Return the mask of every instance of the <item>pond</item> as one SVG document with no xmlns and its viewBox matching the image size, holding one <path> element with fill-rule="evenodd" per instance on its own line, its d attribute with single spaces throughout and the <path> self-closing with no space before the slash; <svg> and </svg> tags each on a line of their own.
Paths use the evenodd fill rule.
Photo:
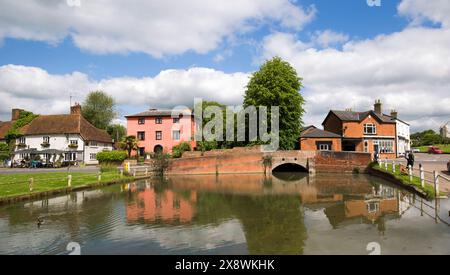
<svg viewBox="0 0 450 275">
<path fill-rule="evenodd" d="M 379 245 L 381 254 L 450 254 L 450 228 L 447 224 L 449 205 L 448 201 L 441 201 L 439 213 L 442 219 L 435 221 L 435 202 L 427 202 L 382 180 L 364 175 L 319 175 L 315 177 L 293 173 L 277 175 L 269 178 L 259 175 L 182 176 L 172 177 L 162 180 L 149 180 L 74 193 L 38 201 L 17 203 L 0 207 L 0 254 L 68 254 L 67 245 L 74 242 L 79 244 L 81 254 L 320 254 L 369 254 L 368 245 L 372 243 Z"/>
</svg>

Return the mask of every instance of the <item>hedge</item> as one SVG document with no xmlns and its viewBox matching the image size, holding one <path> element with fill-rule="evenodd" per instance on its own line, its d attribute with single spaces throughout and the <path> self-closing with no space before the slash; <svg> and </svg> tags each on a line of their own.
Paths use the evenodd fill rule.
<svg viewBox="0 0 450 275">
<path fill-rule="evenodd" d="M 189 151 L 191 151 L 191 145 L 189 143 L 185 142 L 182 143 L 178 145 L 173 147 L 172 150 L 172 157 L 175 158 L 180 158 L 184 152 Z"/>
<path fill-rule="evenodd" d="M 128 155 L 126 151 L 105 151 L 97 154 L 97 160 L 101 163 L 108 163 L 123 162 L 126 158 L 127 160 Z"/>
</svg>

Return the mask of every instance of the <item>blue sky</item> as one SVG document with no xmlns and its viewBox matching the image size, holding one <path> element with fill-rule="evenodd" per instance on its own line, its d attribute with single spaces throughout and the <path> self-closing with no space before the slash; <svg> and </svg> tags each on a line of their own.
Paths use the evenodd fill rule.
<svg viewBox="0 0 450 275">
<path fill-rule="evenodd" d="M 139 111 L 151 107 L 167 107 L 192 102 L 194 97 L 202 97 L 236 105 L 240 103 L 249 74 L 257 69 L 263 60 L 278 55 L 290 62 L 304 79 L 304 88 L 301 92 L 307 100 L 306 123 L 319 124 L 329 109 L 351 108 L 364 110 L 371 107 L 375 99 L 380 98 L 385 102 L 386 112 L 394 108 L 417 129 L 436 128 L 445 120 L 450 120 L 449 96 L 445 94 L 449 67 L 444 61 L 449 58 L 446 48 L 449 21 L 449 1 L 437 0 L 432 3 L 422 0 L 381 0 L 381 7 L 371 7 L 363 0 L 330 1 L 326 0 L 309 0 L 225 1 L 215 5 L 205 0 L 191 0 L 184 6 L 174 1 L 117 1 L 112 4 L 106 0 L 80 1 L 80 6 L 70 6 L 66 0 L 52 0 L 43 5 L 41 1 L 30 0 L 28 5 L 20 5 L 11 0 L 0 0 L 0 93 L 4 99 L 0 106 L 0 120 L 7 120 L 11 107 L 22 107 L 38 112 L 60 113 L 67 110 L 68 93 L 73 94 L 76 100 L 81 101 L 90 89 L 103 89 L 116 98 L 120 115 L 117 120 L 123 123 L 123 115 Z M 442 99 L 438 106 L 428 105 L 419 111 L 410 111 L 415 102 L 421 101 L 430 94 Z M 437 48 L 430 52 L 426 51 L 431 45 Z"/>
<path fill-rule="evenodd" d="M 156 58 L 143 53 L 113 54 L 94 54 L 81 50 L 74 45 L 70 37 L 55 45 L 43 42 L 6 38 L 0 50 L 0 65 L 15 64 L 40 67 L 53 74 L 64 74 L 76 71 L 82 72 L 97 80 L 110 77 L 131 76 L 140 77 L 157 75 L 160 71 L 168 69 L 183 69 L 191 67 L 203 67 L 214 68 L 228 73 L 257 70 L 259 64 L 254 64 L 253 59 L 259 52 L 248 40 L 258 42 L 273 31 L 280 31 L 284 29 L 277 26 L 265 26 L 238 39 L 242 40 L 236 46 L 220 45 L 218 49 L 206 54 L 199 54 L 189 51 L 183 54 Z M 338 32 L 343 32 L 356 39 L 369 39 L 380 34 L 387 34 L 402 30 L 408 23 L 407 19 L 397 16 L 397 9 L 398 1 L 384 1 L 382 7 L 369 7 L 364 0 L 331 1 L 327 0 L 309 1 L 298 1 L 296 5 L 308 6 L 314 5 L 318 11 L 317 19 L 300 31 L 295 32 L 299 39 L 308 39 L 310 34 L 324 29 L 328 29 Z M 220 62 L 215 62 L 213 58 L 227 47 L 232 47 L 233 55 Z"/>
</svg>

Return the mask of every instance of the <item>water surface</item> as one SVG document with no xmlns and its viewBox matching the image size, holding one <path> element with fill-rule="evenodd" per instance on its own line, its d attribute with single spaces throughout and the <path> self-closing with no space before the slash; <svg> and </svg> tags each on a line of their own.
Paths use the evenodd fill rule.
<svg viewBox="0 0 450 275">
<path fill-rule="evenodd" d="M 303 174 L 282 174 L 267 179 L 260 175 L 182 176 L 172 177 L 163 181 L 150 180 L 74 193 L 45 200 L 15 204 L 0 207 L 0 254 L 67 254 L 67 244 L 74 241 L 80 244 L 82 254 L 368 254 L 367 243 L 376 242 L 380 244 L 382 254 L 450 254 L 450 228 L 440 220 L 437 224 L 434 218 L 435 211 L 426 205 L 434 206 L 434 202 L 426 202 L 408 192 L 400 190 L 379 179 L 363 175 L 354 176 L 336 175 L 309 177 Z M 449 210 L 449 201 L 441 201 L 440 206 L 441 218 Z M 45 222 L 40 226 L 36 225 L 39 217 Z"/>
</svg>

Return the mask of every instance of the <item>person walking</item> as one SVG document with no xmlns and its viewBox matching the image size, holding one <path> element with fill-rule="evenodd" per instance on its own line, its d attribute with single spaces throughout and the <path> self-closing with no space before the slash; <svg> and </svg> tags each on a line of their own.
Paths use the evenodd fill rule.
<svg viewBox="0 0 450 275">
<path fill-rule="evenodd" d="M 408 153 L 406 158 L 407 160 L 407 167 L 411 166 L 412 170 L 414 168 L 415 158 L 415 157 L 412 151 Z"/>
</svg>

